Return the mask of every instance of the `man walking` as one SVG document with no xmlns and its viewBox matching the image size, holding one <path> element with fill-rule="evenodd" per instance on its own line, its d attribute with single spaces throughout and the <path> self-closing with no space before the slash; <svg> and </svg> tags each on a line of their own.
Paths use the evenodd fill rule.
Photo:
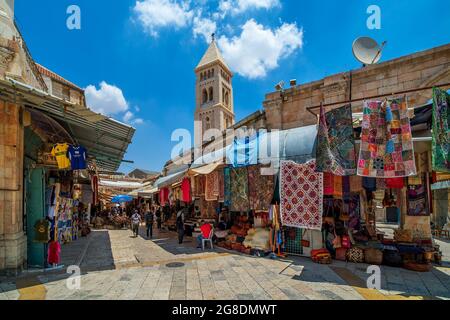
<svg viewBox="0 0 450 320">
<path fill-rule="evenodd" d="M 156 215 L 157 225 L 157 229 L 160 230 L 161 230 L 162 226 L 161 211 L 160 207 L 158 207 L 155 214 Z"/>
<path fill-rule="evenodd" d="M 177 218 L 176 223 L 178 234 L 178 238 L 179 244 L 181 244 L 183 243 L 184 233 L 184 213 L 182 208 L 177 214 Z"/>
<path fill-rule="evenodd" d="M 132 226 L 133 233 L 135 238 L 137 238 L 139 234 L 139 228 L 141 221 L 141 217 L 138 212 L 139 211 L 135 210 L 134 213 L 131 218 Z"/>
<path fill-rule="evenodd" d="M 152 239 L 153 235 L 153 231 L 154 217 L 153 208 L 146 212 L 145 217 L 146 229 L 147 233 L 147 237 L 148 239 Z"/>
</svg>

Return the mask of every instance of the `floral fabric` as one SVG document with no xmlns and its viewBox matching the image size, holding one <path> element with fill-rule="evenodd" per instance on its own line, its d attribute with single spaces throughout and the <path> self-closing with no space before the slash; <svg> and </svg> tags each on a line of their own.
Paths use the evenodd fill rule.
<svg viewBox="0 0 450 320">
<path fill-rule="evenodd" d="M 206 175 L 205 196 L 205 200 L 208 201 L 216 201 L 218 200 L 219 192 L 219 175 L 218 171 L 213 171 L 213 172 L 207 175 Z"/>
<path fill-rule="evenodd" d="M 366 177 L 383 178 L 406 177 L 416 175 L 416 169 L 410 122 L 407 112 L 407 106 L 403 99 L 397 99 L 397 100 L 381 102 L 365 102 L 362 126 L 361 146 L 358 164 L 358 175 Z"/>
<path fill-rule="evenodd" d="M 268 211 L 270 206 L 273 195 L 274 187 L 274 175 L 261 175 L 261 166 L 249 166 L 248 169 L 249 198 L 249 200 L 251 209 L 259 211 Z"/>
<path fill-rule="evenodd" d="M 316 161 L 313 160 L 305 164 L 300 164 L 290 161 L 281 161 L 280 190 L 281 188 L 281 218 L 284 226 L 301 228 L 306 229 L 321 230 L 322 226 L 323 192 L 323 174 L 316 171 Z"/>
</svg>

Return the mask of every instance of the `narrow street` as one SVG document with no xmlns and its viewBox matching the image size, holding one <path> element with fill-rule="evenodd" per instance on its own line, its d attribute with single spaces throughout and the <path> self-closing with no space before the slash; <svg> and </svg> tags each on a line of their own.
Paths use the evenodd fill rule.
<svg viewBox="0 0 450 320">
<path fill-rule="evenodd" d="M 164 231 L 155 235 L 152 241 L 145 239 L 145 229 L 141 228 L 139 238 L 131 238 L 131 230 L 95 230 L 87 237 L 63 247 L 62 262 L 66 269 L 68 265 L 80 265 L 82 274 L 80 290 L 69 290 L 66 285 L 69 274 L 62 270 L 44 274 L 29 272 L 18 278 L 0 278 L 0 299 L 77 300 L 114 300 L 118 299 L 133 300 L 140 299 L 169 300 L 266 300 L 270 299 L 285 300 L 357 300 L 450 299 L 450 272 L 448 251 L 443 251 L 445 261 L 442 267 L 435 267 L 430 273 L 419 273 L 397 268 L 381 266 L 381 290 L 368 290 L 366 283 L 366 264 L 354 264 L 335 261 L 330 265 L 315 264 L 308 258 L 296 258 L 290 257 L 285 260 L 246 256 L 217 248 L 203 252 L 197 248 L 193 238 L 186 238 L 184 245 L 178 245 L 175 233 Z M 450 244 L 441 241 L 441 246 L 447 250 Z"/>
</svg>

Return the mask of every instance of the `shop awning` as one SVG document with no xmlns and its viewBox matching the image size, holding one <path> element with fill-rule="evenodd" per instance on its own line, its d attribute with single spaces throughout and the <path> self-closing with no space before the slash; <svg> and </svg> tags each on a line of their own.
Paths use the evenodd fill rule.
<svg viewBox="0 0 450 320">
<path fill-rule="evenodd" d="M 138 196 L 142 198 L 149 198 L 153 196 L 153 194 L 157 193 L 159 190 L 158 188 L 152 187 L 153 188 L 144 189 L 138 192 Z"/>
<path fill-rule="evenodd" d="M 138 189 L 143 187 L 143 184 L 139 182 L 127 181 L 118 181 L 101 179 L 99 181 L 99 186 L 115 188 L 126 189 Z"/>
<path fill-rule="evenodd" d="M 189 170 L 189 174 L 192 175 L 206 175 L 211 173 L 217 169 L 217 168 L 223 164 L 222 162 L 215 162 L 217 163 L 213 163 L 205 165 L 201 167 L 194 168 Z"/>
<path fill-rule="evenodd" d="M 437 190 L 446 189 L 450 188 L 450 180 L 446 181 L 442 181 L 432 184 L 431 187 L 432 190 Z"/>
<path fill-rule="evenodd" d="M 160 189 L 164 187 L 167 187 L 179 181 L 184 177 L 188 170 L 186 169 L 179 172 L 163 177 L 159 178 L 155 183 L 154 186 Z"/>
<path fill-rule="evenodd" d="M 7 81 L 0 80 L 0 88 L 4 97 L 13 101 L 17 101 L 29 109 L 38 110 L 58 121 L 61 126 L 69 133 L 75 142 L 82 145 L 88 150 L 88 154 L 96 159 L 97 167 L 99 171 L 108 171 L 113 172 L 117 171 L 120 166 L 129 144 L 131 143 L 135 132 L 133 127 L 94 112 L 84 107 L 69 102 L 20 82 L 9 78 Z"/>
</svg>

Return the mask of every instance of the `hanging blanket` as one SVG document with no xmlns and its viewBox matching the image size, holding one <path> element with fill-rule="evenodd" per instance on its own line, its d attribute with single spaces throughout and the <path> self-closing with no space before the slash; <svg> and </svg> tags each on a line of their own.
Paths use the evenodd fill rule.
<svg viewBox="0 0 450 320">
<path fill-rule="evenodd" d="M 434 171 L 443 172 L 450 172 L 450 147 L 449 143 L 450 141 L 449 118 L 450 120 L 449 113 L 450 95 L 443 91 L 437 88 L 433 88 L 433 129 L 432 158 L 432 166 Z"/>
<path fill-rule="evenodd" d="M 364 108 L 363 120 L 362 125 L 361 146 L 358 167 L 358 175 L 366 177 L 383 178 L 405 177 L 416 175 L 416 171 L 411 130 L 409 118 L 407 112 L 407 105 L 402 99 L 399 99 L 388 102 L 366 102 Z"/>
<path fill-rule="evenodd" d="M 218 198 L 219 202 L 224 202 L 224 170 L 220 170 L 218 171 L 219 185 L 219 194 Z"/>
<path fill-rule="evenodd" d="M 317 167 L 317 172 L 328 172 L 338 176 L 356 175 L 356 163 L 355 144 L 353 132 L 352 117 L 352 107 L 348 105 L 331 111 L 325 114 L 323 106 L 321 108 L 318 135 L 318 144 L 316 153 Z"/>
<path fill-rule="evenodd" d="M 213 172 L 207 175 L 206 176 L 205 196 L 205 200 L 208 201 L 216 201 L 218 200 L 219 192 L 219 176 L 218 171 L 213 171 Z"/>
<path fill-rule="evenodd" d="M 191 203 L 192 201 L 191 186 L 191 182 L 190 178 L 184 178 L 182 182 L 181 188 L 182 190 L 182 201 L 186 203 Z"/>
<path fill-rule="evenodd" d="M 228 207 L 232 206 L 231 205 L 231 168 L 229 167 L 225 167 L 223 171 L 224 177 L 224 205 Z"/>
<path fill-rule="evenodd" d="M 362 181 L 362 177 L 358 176 L 351 176 L 350 179 L 350 192 L 357 193 L 362 191 L 363 189 Z"/>
<path fill-rule="evenodd" d="M 243 167 L 241 168 L 232 168 L 230 176 L 231 180 L 231 211 L 236 211 L 236 212 L 240 211 L 245 212 L 249 210 L 248 184 L 248 178 L 247 167 Z"/>
<path fill-rule="evenodd" d="M 262 166 L 249 166 L 248 169 L 248 175 L 249 195 L 250 207 L 252 210 L 263 211 L 268 211 L 273 196 L 274 186 L 274 175 L 261 175 Z"/>
<path fill-rule="evenodd" d="M 196 197 L 200 197 L 204 195 L 205 194 L 205 190 L 206 178 L 204 175 L 199 175 L 194 178 L 195 182 L 195 195 Z"/>
<path fill-rule="evenodd" d="M 427 216 L 430 214 L 428 208 L 427 194 L 427 190 L 425 180 L 422 176 L 422 184 L 418 185 L 409 185 L 407 193 L 408 203 L 408 207 L 407 216 Z"/>
<path fill-rule="evenodd" d="M 322 226 L 323 190 L 323 174 L 316 172 L 316 164 L 314 160 L 304 164 L 300 164 L 290 161 L 281 161 L 281 218 L 284 226 L 308 229 L 321 230 Z"/>
</svg>

